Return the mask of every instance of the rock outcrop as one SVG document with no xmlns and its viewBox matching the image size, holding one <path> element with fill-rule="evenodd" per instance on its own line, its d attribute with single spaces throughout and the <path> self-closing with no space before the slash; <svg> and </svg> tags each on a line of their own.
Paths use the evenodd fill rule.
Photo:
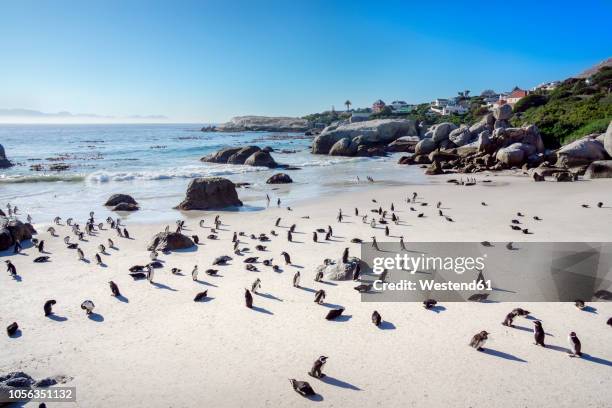
<svg viewBox="0 0 612 408">
<path fill-rule="evenodd" d="M 268 184 L 283 184 L 292 183 L 293 181 L 290 176 L 284 173 L 277 173 L 270 177 L 266 182 Z"/>
<path fill-rule="evenodd" d="M 116 211 L 131 212 L 136 211 L 140 209 L 139 206 L 131 203 L 130 203 L 123 202 L 118 204 L 112 208 L 112 211 Z"/>
<path fill-rule="evenodd" d="M 152 250 L 163 251 L 168 251 L 186 249 L 193 247 L 195 244 L 190 237 L 184 235 L 180 233 L 174 232 L 160 232 L 153 237 L 150 243 L 147 248 L 148 251 L 154 251 Z"/>
<path fill-rule="evenodd" d="M 414 153 L 416 144 L 421 140 L 418 136 L 404 136 L 399 138 L 387 145 L 387 151 L 392 152 L 401 152 Z"/>
<path fill-rule="evenodd" d="M 227 161 L 228 164 L 245 164 L 246 160 L 252 155 L 257 152 L 262 151 L 258 146 L 247 146 L 242 148 L 230 156 Z"/>
<path fill-rule="evenodd" d="M 374 147 L 388 144 L 403 136 L 414 136 L 418 135 L 414 120 L 400 119 L 378 119 L 368 121 L 353 123 L 345 123 L 327 126 L 314 140 L 312 146 L 312 154 L 329 154 L 336 143 L 343 139 L 349 139 L 342 146 L 347 155 L 355 155 L 361 146 Z M 339 152 L 340 145 L 334 152 Z"/>
<path fill-rule="evenodd" d="M 5 151 L 4 147 L 0 144 L 0 168 L 7 168 L 12 166 L 13 164 L 6 158 Z"/>
<path fill-rule="evenodd" d="M 230 121 L 217 126 L 209 126 L 202 128 L 202 131 L 235 132 L 256 131 L 279 132 L 304 132 L 309 129 L 309 124 L 306 119 L 290 117 L 245 116 L 239 116 L 231 119 Z"/>
<path fill-rule="evenodd" d="M 116 206 L 122 203 L 130 204 L 134 205 L 138 205 L 138 204 L 135 199 L 131 196 L 126 194 L 114 194 L 105 202 L 104 206 Z"/>
<path fill-rule="evenodd" d="M 247 147 L 228 148 L 222 149 L 216 152 L 201 158 L 200 160 L 204 162 L 209 162 L 225 164 L 260 166 L 274 168 L 279 166 L 274 160 L 270 154 L 270 149 L 263 150 L 256 146 L 245 146 Z"/>
<path fill-rule="evenodd" d="M 0 251 L 10 248 L 14 243 L 29 240 L 37 233 L 33 226 L 28 223 L 24 223 L 19 220 L 2 217 L 0 220 Z"/>
<path fill-rule="evenodd" d="M 201 158 L 200 160 L 204 162 L 209 162 L 225 164 L 228 163 L 229 158 L 243 148 L 237 147 L 228 148 L 222 149 L 214 153 L 207 156 Z"/>
<path fill-rule="evenodd" d="M 220 209 L 228 207 L 243 206 L 242 202 L 239 200 L 234 183 L 227 179 L 219 177 L 211 177 L 209 178 L 198 178 L 191 181 L 187 189 L 185 200 L 178 205 L 175 209 L 186 210 L 203 210 Z"/>
<path fill-rule="evenodd" d="M 360 261 L 360 259 L 356 257 L 349 257 L 348 262 L 343 264 L 342 259 L 337 259 L 334 263 L 326 265 L 324 264 L 317 267 L 314 274 L 317 274 L 322 271 L 324 278 L 330 280 L 334 281 L 351 280 L 353 279 L 353 272 L 355 268 Z"/>
<path fill-rule="evenodd" d="M 589 164 L 594 161 L 604 160 L 608 158 L 604 145 L 597 139 L 597 135 L 589 135 L 574 141 L 564 146 L 557 151 L 557 165 L 569 167 L 578 166 Z"/>
<path fill-rule="evenodd" d="M 246 159 L 244 164 L 247 165 L 259 167 L 263 167 L 274 168 L 278 167 L 278 165 L 274 160 L 269 152 L 259 151 L 254 153 Z"/>
<path fill-rule="evenodd" d="M 603 160 L 601 161 L 595 161 L 590 164 L 586 171 L 584 176 L 586 179 L 607 178 L 612 178 L 612 160 Z"/>
<path fill-rule="evenodd" d="M 607 153 L 611 158 L 612 156 L 612 121 L 611 121 L 604 135 L 603 140 L 604 147 Z"/>
</svg>

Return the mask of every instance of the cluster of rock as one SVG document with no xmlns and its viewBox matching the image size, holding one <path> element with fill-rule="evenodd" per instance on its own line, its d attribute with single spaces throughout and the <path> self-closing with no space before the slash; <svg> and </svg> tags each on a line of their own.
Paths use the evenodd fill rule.
<svg viewBox="0 0 612 408">
<path fill-rule="evenodd" d="M 354 123 L 338 123 L 328 126 L 313 140 L 312 149 L 312 154 L 326 154 L 336 156 L 383 156 L 389 151 L 407 151 L 418 142 L 418 133 L 415 121 L 406 119 L 378 119 Z M 401 138 L 403 138 L 399 143 L 394 143 Z M 412 136 L 412 138 L 405 138 L 407 136 Z"/>
<path fill-rule="evenodd" d="M 131 196 L 126 194 L 113 194 L 106 202 L 104 205 L 111 208 L 112 211 L 124 211 L 128 212 L 135 211 L 139 210 L 139 206 L 135 199 Z"/>
<path fill-rule="evenodd" d="M 150 243 L 147 248 L 148 251 L 170 251 L 177 250 L 192 248 L 195 244 L 191 238 L 187 236 L 177 232 L 160 232 L 153 237 Z"/>
<path fill-rule="evenodd" d="M 8 168 L 12 166 L 13 165 L 6 157 L 4 148 L 0 143 L 0 168 Z"/>
<path fill-rule="evenodd" d="M 334 281 L 353 280 L 353 273 L 356 267 L 360 263 L 360 259 L 356 257 L 349 257 L 346 263 L 342 262 L 341 258 L 332 263 L 323 264 L 318 266 L 315 271 L 315 274 L 322 272 L 325 279 Z"/>
<path fill-rule="evenodd" d="M 306 119 L 290 117 L 246 116 L 233 117 L 229 122 L 214 126 L 205 126 L 200 130 L 204 131 L 234 132 L 256 131 L 279 132 L 306 132 L 309 128 L 309 123 Z"/>
<path fill-rule="evenodd" d="M 243 205 L 237 194 L 235 184 L 226 178 L 216 177 L 211 177 L 207 178 L 198 178 L 191 181 L 187 189 L 185 199 L 175 208 L 181 210 L 204 210 L 221 209 L 229 207 L 235 207 Z"/>
<path fill-rule="evenodd" d="M 33 226 L 29 223 L 24 223 L 16 219 L 10 219 L 0 215 L 0 251 L 6 250 L 12 247 L 16 242 L 20 242 L 32 239 L 32 236 L 37 233 Z"/>
<path fill-rule="evenodd" d="M 283 184 L 292 183 L 293 181 L 290 176 L 284 173 L 277 173 L 270 177 L 266 182 L 268 184 Z"/>
<path fill-rule="evenodd" d="M 16 371 L 0 376 L 0 396 L 6 398 L 11 391 L 22 390 L 27 390 L 35 388 L 47 388 L 52 386 L 70 381 L 73 378 L 59 375 L 60 376 L 47 377 L 40 380 L 36 380 L 32 377 L 24 372 Z M 7 403 L 0 402 L 0 406 L 11 405 Z"/>
<path fill-rule="evenodd" d="M 199 160 L 207 162 L 226 164 L 246 165 L 273 168 L 279 167 L 270 154 L 271 148 L 266 148 L 262 149 L 257 146 L 248 146 L 244 147 L 234 147 L 222 149 L 210 155 L 204 157 Z"/>
</svg>

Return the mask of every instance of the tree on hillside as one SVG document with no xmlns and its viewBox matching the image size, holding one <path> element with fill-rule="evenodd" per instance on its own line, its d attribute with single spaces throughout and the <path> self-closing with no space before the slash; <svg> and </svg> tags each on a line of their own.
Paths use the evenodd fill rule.
<svg viewBox="0 0 612 408">
<path fill-rule="evenodd" d="M 346 107 L 348 112 L 350 109 L 350 107 L 352 104 L 350 100 L 346 100 L 344 104 Z"/>
</svg>

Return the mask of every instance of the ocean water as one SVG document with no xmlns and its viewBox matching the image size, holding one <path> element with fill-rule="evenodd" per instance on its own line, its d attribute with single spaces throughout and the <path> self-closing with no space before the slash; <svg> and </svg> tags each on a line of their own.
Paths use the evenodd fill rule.
<svg viewBox="0 0 612 408">
<path fill-rule="evenodd" d="M 238 189 L 239 196 L 245 205 L 240 211 L 257 211 L 266 208 L 266 194 L 270 195 L 274 204 L 279 197 L 284 205 L 297 205 L 305 200 L 329 196 L 339 192 L 369 188 L 373 185 L 365 180 L 368 175 L 374 178 L 376 185 L 426 184 L 427 179 L 418 168 L 396 165 L 400 153 L 384 158 L 345 158 L 311 154 L 309 149 L 312 139 L 299 134 L 284 134 L 261 132 L 227 133 L 201 132 L 198 125 L 186 124 L 156 125 L 0 125 L 0 142 L 5 148 L 7 156 L 16 166 L 0 170 L 0 206 L 17 205 L 22 216 L 29 213 L 36 222 L 50 222 L 55 216 L 85 218 L 90 211 L 95 211 L 98 218 L 112 214 L 102 204 L 113 193 L 125 193 L 133 195 L 141 206 L 141 211 L 124 216 L 134 222 L 151 222 L 176 220 L 182 213 L 172 208 L 182 201 L 187 186 L 192 178 L 211 176 L 223 176 L 235 182 L 251 182 L 251 187 Z M 300 170 L 284 171 L 292 177 L 295 183 L 284 185 L 269 185 L 264 182 L 278 170 L 257 167 L 204 163 L 199 158 L 224 147 L 252 145 L 273 147 L 273 158 L 279 163 L 300 167 Z M 67 171 L 51 171 L 48 166 L 62 162 L 70 166 Z M 282 154 L 281 150 L 296 151 Z"/>
</svg>

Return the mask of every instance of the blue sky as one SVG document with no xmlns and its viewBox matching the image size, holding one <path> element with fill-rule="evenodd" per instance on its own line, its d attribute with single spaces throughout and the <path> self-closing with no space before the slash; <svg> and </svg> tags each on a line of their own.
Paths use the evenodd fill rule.
<svg viewBox="0 0 612 408">
<path fill-rule="evenodd" d="M 548 80 L 562 79 L 612 55 L 612 1 L 569 2 L 421 1 L 212 1 L 14 1 L 0 0 L 0 108 L 25 108 L 51 112 L 64 111 L 118 116 L 162 114 L 174 121 L 217 122 L 242 114 L 299 115 L 325 110 L 334 104 L 339 110 L 347 98 L 357 106 L 368 106 L 376 99 L 421 102 L 452 95 L 463 88 L 478 92 L 485 88 L 507 90 L 514 86 L 529 87 Z"/>
</svg>

